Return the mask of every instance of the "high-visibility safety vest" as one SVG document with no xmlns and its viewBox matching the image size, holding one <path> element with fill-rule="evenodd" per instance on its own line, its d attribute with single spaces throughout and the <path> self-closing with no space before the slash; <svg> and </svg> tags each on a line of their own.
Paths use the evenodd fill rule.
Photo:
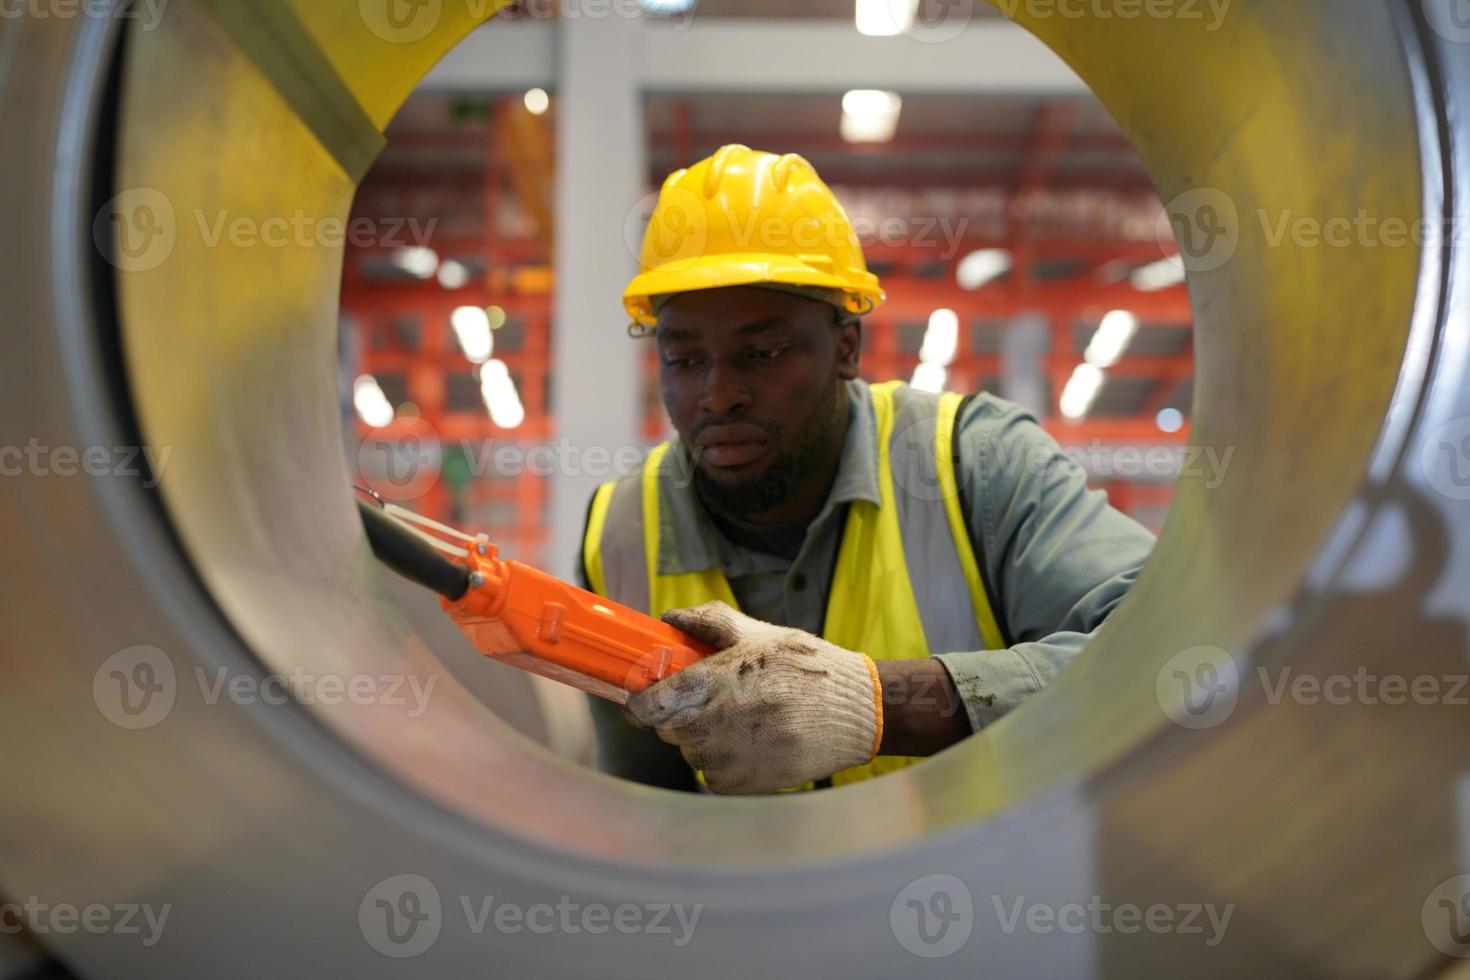
<svg viewBox="0 0 1470 980">
<path fill-rule="evenodd" d="M 1006 648 L 964 518 L 954 461 L 954 426 L 963 399 L 958 394 L 932 395 L 896 381 L 870 386 L 877 436 L 880 504 L 858 499 L 850 504 L 829 594 L 822 636 L 832 644 L 882 660 L 923 659 L 933 653 Z M 660 505 L 674 468 L 666 464 L 668 442 L 653 449 L 640 472 L 602 485 L 594 496 L 582 550 L 591 589 L 601 595 L 657 617 L 669 609 L 696 606 L 716 598 L 739 608 L 729 583 L 717 565 L 698 571 L 673 574 L 660 571 Z M 832 785 L 857 781 L 913 764 L 917 758 L 886 756 L 832 775 Z"/>
</svg>

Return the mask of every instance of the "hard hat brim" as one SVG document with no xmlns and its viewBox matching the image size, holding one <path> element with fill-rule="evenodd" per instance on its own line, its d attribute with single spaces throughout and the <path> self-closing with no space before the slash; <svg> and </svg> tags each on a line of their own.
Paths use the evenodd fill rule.
<svg viewBox="0 0 1470 980">
<path fill-rule="evenodd" d="M 851 276 L 839 276 L 789 255 L 774 253 L 741 253 L 703 256 L 673 261 L 641 273 L 631 281 L 623 296 L 625 311 L 639 324 L 652 325 L 655 320 L 651 305 L 651 296 L 734 286 L 776 283 L 837 289 L 847 294 L 849 311 L 861 314 L 876 308 L 887 297 L 874 274 L 862 273 L 866 280 L 856 285 Z"/>
</svg>

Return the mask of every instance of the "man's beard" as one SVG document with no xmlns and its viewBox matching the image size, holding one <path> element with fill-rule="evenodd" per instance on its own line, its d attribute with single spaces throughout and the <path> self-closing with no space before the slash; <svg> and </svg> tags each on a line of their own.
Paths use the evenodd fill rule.
<svg viewBox="0 0 1470 980">
<path fill-rule="evenodd" d="M 745 479 L 719 480 L 710 477 L 699 465 L 696 457 L 693 478 L 695 488 L 702 502 L 713 511 L 736 518 L 745 518 L 772 510 L 790 499 L 796 492 L 803 477 L 819 469 L 834 442 L 843 435 L 835 431 L 839 415 L 837 398 L 843 394 L 836 391 L 833 396 L 816 409 L 798 436 L 792 450 L 778 456 L 762 473 Z M 781 431 L 777 429 L 771 433 L 773 441 L 780 442 Z"/>
</svg>

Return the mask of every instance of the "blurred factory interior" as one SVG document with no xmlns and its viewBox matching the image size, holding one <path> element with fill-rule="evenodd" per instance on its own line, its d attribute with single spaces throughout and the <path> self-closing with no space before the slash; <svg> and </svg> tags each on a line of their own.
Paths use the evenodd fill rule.
<svg viewBox="0 0 1470 980">
<path fill-rule="evenodd" d="M 558 523 L 575 535 L 591 485 L 526 460 L 531 447 L 584 433 L 582 417 L 637 413 L 626 436 L 607 445 L 653 445 L 673 433 L 659 399 L 653 344 L 639 345 L 634 380 L 617 377 L 629 354 L 588 345 L 595 334 L 621 342 L 618 278 L 632 271 L 653 196 L 664 177 L 730 143 L 804 156 L 837 192 L 890 299 L 864 323 L 863 376 L 872 382 L 900 378 L 930 390 L 989 391 L 1029 407 L 1121 510 L 1158 532 L 1186 457 L 1194 368 L 1189 302 L 1171 226 L 1133 148 L 1095 97 L 1060 60 L 981 5 L 967 35 L 936 21 L 931 49 L 943 56 L 889 89 L 871 89 L 868 53 L 886 40 L 859 31 L 851 2 L 813 4 L 774 18 L 775 5 L 720 0 L 632 24 L 652 45 L 640 67 L 613 57 L 565 79 L 594 91 L 574 94 L 558 89 L 553 24 L 537 6 L 515 5 L 467 40 L 425 79 L 387 128 L 387 145 L 359 190 L 352 216 L 381 233 L 347 249 L 343 288 L 344 378 L 358 386 L 349 452 L 366 484 L 432 517 L 489 534 L 507 555 L 562 572 L 577 543 L 551 534 Z M 824 53 L 822 72 L 796 60 L 749 55 L 796 43 Z M 978 73 L 956 69 L 999 49 L 1016 62 Z M 594 137 L 575 127 L 571 113 L 619 120 Z M 600 399 L 571 398 L 583 374 L 596 377 Z M 575 196 L 593 186 L 598 211 L 585 214 Z M 567 503 L 552 509 L 559 482 Z"/>
</svg>

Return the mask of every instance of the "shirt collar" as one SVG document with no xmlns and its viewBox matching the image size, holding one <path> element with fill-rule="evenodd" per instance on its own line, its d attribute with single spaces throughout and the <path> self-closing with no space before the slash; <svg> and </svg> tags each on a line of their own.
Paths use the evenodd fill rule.
<svg viewBox="0 0 1470 980">
<path fill-rule="evenodd" d="M 733 546 L 715 527 L 696 492 L 690 478 L 692 463 L 681 439 L 674 438 L 662 462 L 658 479 L 661 500 L 658 566 L 661 574 L 698 573 L 716 565 L 729 576 L 782 568 L 788 563 L 776 556 L 763 555 Z M 844 504 L 863 499 L 880 506 L 876 425 L 869 386 L 859 379 L 846 382 L 849 417 L 835 482 L 813 525 L 826 521 Z"/>
</svg>

